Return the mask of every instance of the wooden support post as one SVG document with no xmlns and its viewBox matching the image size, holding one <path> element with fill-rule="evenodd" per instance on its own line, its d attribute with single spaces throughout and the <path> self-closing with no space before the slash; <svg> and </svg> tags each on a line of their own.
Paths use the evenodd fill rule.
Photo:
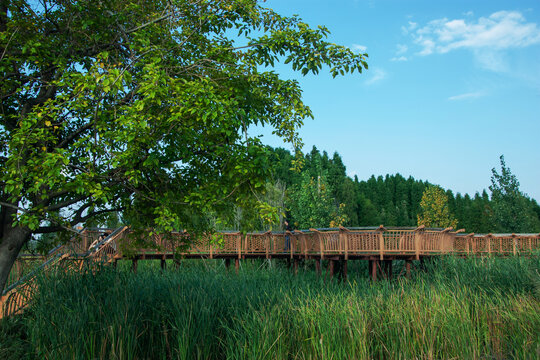
<svg viewBox="0 0 540 360">
<path fill-rule="evenodd" d="M 321 274 L 321 260 L 319 259 L 315 259 L 316 272 L 319 277 Z"/>
<path fill-rule="evenodd" d="M 225 266 L 228 271 L 230 267 L 231 260 L 230 258 L 226 258 L 225 261 Z"/>
<path fill-rule="evenodd" d="M 115 258 L 113 262 L 113 268 L 116 269 L 117 267 L 117 265 L 118 259 Z"/>
<path fill-rule="evenodd" d="M 340 237 L 340 241 L 342 245 L 344 252 L 344 259 L 347 260 L 348 260 L 348 251 L 349 247 L 348 240 L 348 236 L 347 232 L 349 231 L 348 229 L 342 226 L 339 227 L 340 231 L 339 236 Z"/>
<path fill-rule="evenodd" d="M 294 275 L 297 275 L 298 271 L 299 261 L 300 260 L 296 257 L 295 256 L 293 265 Z"/>
<path fill-rule="evenodd" d="M 286 231 L 286 233 L 289 237 L 289 241 L 290 257 L 292 260 L 293 256 L 295 250 L 294 248 L 294 244 L 295 242 L 293 240 L 292 233 L 290 231 Z"/>
<path fill-rule="evenodd" d="M 373 281 L 377 281 L 377 275 L 379 264 L 379 260 L 371 260 L 370 272 L 372 274 L 370 274 Z"/>
<path fill-rule="evenodd" d="M 324 259 L 324 247 L 323 238 L 321 232 L 316 229 L 310 228 L 309 230 L 315 233 L 316 235 L 316 237 L 319 241 L 319 249 L 321 260 Z"/>
<path fill-rule="evenodd" d="M 342 267 L 342 277 L 344 282 L 347 282 L 348 270 L 348 260 L 343 260 Z"/>
<path fill-rule="evenodd" d="M 392 260 L 384 260 L 383 263 L 383 269 L 384 277 L 388 279 L 391 279 L 392 273 Z"/>
<path fill-rule="evenodd" d="M 138 261 L 138 260 L 136 257 L 132 259 L 132 269 L 133 273 L 137 273 Z"/>
<path fill-rule="evenodd" d="M 164 255 L 160 260 L 160 265 L 162 270 L 165 270 L 166 268 L 166 259 Z"/>
<path fill-rule="evenodd" d="M 268 259 L 270 258 L 269 251 L 270 246 L 271 230 L 270 230 L 265 233 L 265 242 L 264 240 L 265 245 L 265 249 L 266 259 Z"/>
<path fill-rule="evenodd" d="M 329 267 L 330 277 L 333 277 L 334 276 L 335 266 L 335 260 L 329 260 Z"/>
<path fill-rule="evenodd" d="M 406 260 L 405 265 L 406 273 L 406 277 L 409 278 L 411 277 L 411 260 Z"/>
<path fill-rule="evenodd" d="M 298 235 L 302 241 L 304 248 L 304 256 L 307 261 L 308 256 L 307 249 L 307 243 L 306 236 L 304 236 L 302 232 L 294 231 L 296 232 L 300 235 Z"/>
<path fill-rule="evenodd" d="M 241 259 L 237 258 L 235 260 L 235 272 L 238 273 L 239 271 L 240 260 Z"/>
<path fill-rule="evenodd" d="M 467 235 L 467 255 L 469 255 L 471 253 L 472 243 L 474 235 L 474 233 L 470 233 L 472 234 Z"/>
<path fill-rule="evenodd" d="M 379 230 L 379 250 L 380 260 L 383 260 L 384 256 L 385 247 L 384 244 L 384 237 L 383 232 L 386 230 L 383 225 L 380 225 Z"/>
<path fill-rule="evenodd" d="M 242 258 L 241 257 L 241 234 L 238 234 L 237 237 L 237 247 L 238 259 Z"/>
<path fill-rule="evenodd" d="M 424 227 L 426 226 L 422 225 L 415 229 L 414 238 L 414 244 L 415 254 L 416 260 L 420 260 L 421 245 L 422 235 L 422 231 L 426 228 Z"/>
</svg>

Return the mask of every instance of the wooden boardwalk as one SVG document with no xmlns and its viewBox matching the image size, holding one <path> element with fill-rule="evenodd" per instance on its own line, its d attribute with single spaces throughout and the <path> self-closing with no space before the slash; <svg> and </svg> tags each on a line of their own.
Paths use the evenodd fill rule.
<svg viewBox="0 0 540 360">
<path fill-rule="evenodd" d="M 253 233 L 243 234 L 239 232 L 219 232 L 195 236 L 184 232 L 174 232 L 166 234 L 156 234 L 143 238 L 138 237 L 126 227 L 115 229 L 84 229 L 68 243 L 53 249 L 45 258 L 24 253 L 17 259 L 12 278 L 1 298 L 2 311 L 0 317 L 20 312 L 34 296 L 36 289 L 36 275 L 59 268 L 72 271 L 96 264 L 111 264 L 115 266 L 119 260 L 130 260 L 135 272 L 139 260 L 159 260 L 164 269 L 167 259 L 197 258 L 224 259 L 227 268 L 234 259 L 236 271 L 242 259 L 252 258 L 275 259 L 288 259 L 296 271 L 300 260 L 315 260 L 316 272 L 321 273 L 322 260 L 328 260 L 328 271 L 332 277 L 338 268 L 343 280 L 347 278 L 347 260 L 369 260 L 369 275 L 374 281 L 379 276 L 390 277 L 392 273 L 392 261 L 405 260 L 405 275 L 410 275 L 412 261 L 448 254 L 463 256 L 515 256 L 537 252 L 540 248 L 540 234 L 489 234 L 485 235 L 467 234 L 452 229 L 404 228 L 386 228 L 382 226 L 364 228 L 313 229 L 298 231 Z M 29 263 L 40 263 L 32 272 L 24 272 Z"/>
</svg>

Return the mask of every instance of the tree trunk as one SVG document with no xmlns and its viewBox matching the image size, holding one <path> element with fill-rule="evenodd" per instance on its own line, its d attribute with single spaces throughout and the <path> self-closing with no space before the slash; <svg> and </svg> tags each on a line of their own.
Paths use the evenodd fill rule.
<svg viewBox="0 0 540 360">
<path fill-rule="evenodd" d="M 17 258 L 22 247 L 28 240 L 32 232 L 26 227 L 16 227 L 9 229 L 4 228 L 4 232 L 2 238 L 0 238 L 0 294 L 3 292 L 11 269 Z"/>
</svg>

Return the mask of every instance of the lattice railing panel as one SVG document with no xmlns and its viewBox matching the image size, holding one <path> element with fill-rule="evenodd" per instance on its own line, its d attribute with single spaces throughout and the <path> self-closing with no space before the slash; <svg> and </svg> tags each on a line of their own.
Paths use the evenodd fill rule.
<svg viewBox="0 0 540 360">
<path fill-rule="evenodd" d="M 320 232 L 318 236 L 322 237 L 324 252 L 327 253 L 342 253 L 344 248 L 340 241 L 339 231 L 330 231 L 326 232 Z"/>
</svg>

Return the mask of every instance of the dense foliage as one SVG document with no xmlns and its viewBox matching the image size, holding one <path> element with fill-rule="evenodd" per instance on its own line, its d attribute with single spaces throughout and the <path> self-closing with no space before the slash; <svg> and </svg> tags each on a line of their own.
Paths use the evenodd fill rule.
<svg viewBox="0 0 540 360">
<path fill-rule="evenodd" d="M 122 211 L 133 226 L 169 231 L 180 228 L 202 231 L 210 226 L 206 213 L 230 212 L 233 204 L 255 209 L 260 217 L 272 219 L 276 211 L 263 201 L 252 201 L 252 193 L 263 188 L 269 172 L 266 149 L 256 137 L 249 136 L 247 130 L 254 125 L 267 125 L 285 141 L 297 146 L 300 142 L 297 130 L 312 113 L 303 100 L 298 81 L 283 79 L 271 68 L 280 60 L 303 74 L 316 74 L 325 66 L 333 76 L 367 69 L 366 54 L 355 54 L 351 49 L 326 41 L 329 30 L 322 26 L 312 28 L 298 17 L 283 17 L 254 0 L 142 0 L 119 1 L 69 0 L 36 1 L 15 0 L 0 2 L 0 291 L 19 251 L 32 235 L 63 230 L 113 211 Z"/>
<path fill-rule="evenodd" d="M 417 226 L 419 215 L 422 215 L 422 198 L 430 188 L 441 189 L 426 181 L 417 180 L 412 177 L 405 178 L 399 174 L 374 177 L 361 181 L 355 176 L 353 180 L 346 173 L 346 169 L 339 154 L 335 152 L 332 157 L 314 147 L 311 152 L 302 157 L 303 167 L 300 172 L 292 171 L 290 163 L 296 158 L 288 151 L 280 148 L 273 149 L 274 181 L 279 181 L 289 194 L 284 211 L 298 226 L 303 227 L 302 220 L 310 208 L 296 205 L 299 191 L 306 193 L 306 179 L 313 179 L 313 188 L 323 184 L 331 199 L 314 199 L 310 207 L 328 208 L 328 202 L 334 203 L 324 216 L 318 216 L 321 221 L 312 223 L 311 227 L 328 227 L 333 218 L 330 214 L 340 214 L 343 225 L 350 226 L 372 226 L 382 224 L 386 226 Z M 450 189 L 443 192 L 436 190 L 440 209 L 447 221 L 436 224 L 442 227 L 451 226 L 464 229 L 469 232 L 483 233 L 496 232 L 522 232 L 529 233 L 540 232 L 540 205 L 519 191 L 519 183 L 502 160 L 500 175 L 494 168 L 491 189 L 492 194 L 491 198 L 485 190 L 472 196 L 468 194 L 454 194 Z"/>
<path fill-rule="evenodd" d="M 426 273 L 415 269 L 413 279 L 370 283 L 365 262 L 349 262 L 349 284 L 316 278 L 311 263 L 295 277 L 288 271 L 273 264 L 272 268 L 261 267 L 261 263 L 243 262 L 239 275 L 226 271 L 221 260 L 205 261 L 184 261 L 178 270 L 170 269 L 163 273 L 143 261 L 137 274 L 130 273 L 128 262 L 116 272 L 109 268 L 97 273 L 65 274 L 42 280 L 40 289 L 44 289 L 26 315 L 0 322 L 0 359 L 155 359 L 331 359 L 448 359 L 528 359 L 536 358 L 539 347 L 540 316 L 539 307 L 540 286 L 538 258 L 516 258 L 442 258 L 428 266 Z M 402 270 L 402 264 L 395 264 L 396 273 Z"/>
</svg>

